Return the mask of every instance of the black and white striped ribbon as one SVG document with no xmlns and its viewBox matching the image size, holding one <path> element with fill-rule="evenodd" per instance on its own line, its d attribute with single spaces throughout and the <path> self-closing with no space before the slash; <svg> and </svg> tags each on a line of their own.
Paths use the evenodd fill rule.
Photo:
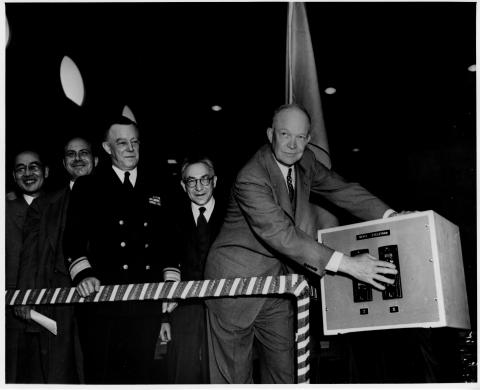
<svg viewBox="0 0 480 390">
<path fill-rule="evenodd" d="M 309 383 L 309 319 L 310 291 L 308 283 L 302 276 L 295 274 L 280 276 L 252 277 L 239 278 L 189 281 L 129 284 L 123 285 L 102 285 L 97 293 L 84 298 L 79 295 L 74 287 L 67 287 L 19 290 L 6 290 L 6 306 L 33 305 L 69 304 L 76 303 L 152 300 L 247 296 L 257 295 L 288 294 L 296 296 L 297 302 L 297 330 L 296 334 L 297 352 L 297 383 Z"/>
</svg>

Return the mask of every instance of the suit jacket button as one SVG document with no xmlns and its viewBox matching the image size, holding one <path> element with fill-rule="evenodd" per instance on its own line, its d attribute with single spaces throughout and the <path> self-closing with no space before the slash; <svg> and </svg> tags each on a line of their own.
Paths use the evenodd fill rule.
<svg viewBox="0 0 480 390">
<path fill-rule="evenodd" d="M 146 270 L 150 270 L 150 265 L 146 265 L 145 268 Z"/>
<path fill-rule="evenodd" d="M 125 242 L 121 242 L 120 245 L 121 247 L 125 247 L 126 245 L 126 243 Z"/>
<path fill-rule="evenodd" d="M 126 264 L 124 264 L 123 267 L 124 270 L 127 270 L 128 269 L 128 265 Z"/>
<path fill-rule="evenodd" d="M 123 220 L 119 220 L 119 225 L 124 225 L 124 221 Z"/>
</svg>

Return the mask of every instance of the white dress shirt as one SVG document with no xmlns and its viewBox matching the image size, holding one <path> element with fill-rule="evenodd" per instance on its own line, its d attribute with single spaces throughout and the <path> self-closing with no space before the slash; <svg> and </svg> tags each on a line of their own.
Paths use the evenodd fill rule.
<svg viewBox="0 0 480 390">
<path fill-rule="evenodd" d="M 126 171 L 124 171 L 113 165 L 111 166 L 123 184 L 125 177 L 125 173 Z M 135 185 L 137 177 L 137 168 L 132 169 L 134 170 L 130 170 L 128 171 L 130 174 L 129 179 L 133 187 L 135 187 Z"/>
<path fill-rule="evenodd" d="M 205 207 L 204 215 L 206 219 L 207 223 L 208 222 L 214 209 L 215 201 L 214 197 L 212 196 L 208 202 L 204 205 L 201 206 L 191 202 L 191 207 L 195 223 L 197 225 L 197 221 L 200 214 L 199 208 L 201 207 Z"/>
<path fill-rule="evenodd" d="M 28 205 L 32 205 L 31 204 L 35 198 L 36 197 L 29 196 L 31 195 L 23 194 L 23 196 Z"/>
</svg>

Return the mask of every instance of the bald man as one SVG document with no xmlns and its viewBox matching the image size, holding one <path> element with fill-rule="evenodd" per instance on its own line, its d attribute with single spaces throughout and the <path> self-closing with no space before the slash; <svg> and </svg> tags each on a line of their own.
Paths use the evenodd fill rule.
<svg viewBox="0 0 480 390">
<path fill-rule="evenodd" d="M 393 210 L 358 184 L 349 183 L 315 159 L 314 154 L 306 148 L 310 139 L 310 116 L 301 106 L 285 105 L 275 111 L 271 127 L 267 129 L 268 144 L 263 146 L 240 171 L 233 186 L 224 223 L 206 259 L 205 279 L 283 275 L 294 272 L 311 272 L 322 277 L 326 270 L 348 274 L 379 289 L 384 289 L 383 283 L 393 283 L 393 279 L 386 277 L 397 272 L 391 264 L 378 260 L 367 254 L 353 258 L 318 243 L 316 239 L 317 231 L 324 223 L 318 213 L 318 207 L 309 203 L 310 193 L 318 194 L 361 219 L 375 219 L 395 214 Z M 252 348 L 255 339 L 260 359 L 260 375 L 262 383 L 294 383 L 294 309 L 290 300 L 278 297 L 263 297 L 245 298 L 208 299 L 210 376 L 213 383 L 252 383 Z"/>
</svg>

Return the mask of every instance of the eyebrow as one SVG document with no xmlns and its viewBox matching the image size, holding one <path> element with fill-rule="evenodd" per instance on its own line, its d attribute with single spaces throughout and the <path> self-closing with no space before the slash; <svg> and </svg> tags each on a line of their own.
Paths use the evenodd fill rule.
<svg viewBox="0 0 480 390">
<path fill-rule="evenodd" d="M 23 163 L 19 163 L 14 166 L 15 168 L 22 167 L 33 166 L 37 165 L 41 167 L 42 165 L 42 163 L 37 161 L 33 161 L 35 162 L 31 162 L 27 164 Z"/>
<path fill-rule="evenodd" d="M 84 148 L 77 151 L 79 152 L 86 151 L 90 152 L 92 151 L 88 148 Z M 76 152 L 76 150 L 72 149 L 67 149 L 65 153 L 74 152 Z"/>
</svg>

